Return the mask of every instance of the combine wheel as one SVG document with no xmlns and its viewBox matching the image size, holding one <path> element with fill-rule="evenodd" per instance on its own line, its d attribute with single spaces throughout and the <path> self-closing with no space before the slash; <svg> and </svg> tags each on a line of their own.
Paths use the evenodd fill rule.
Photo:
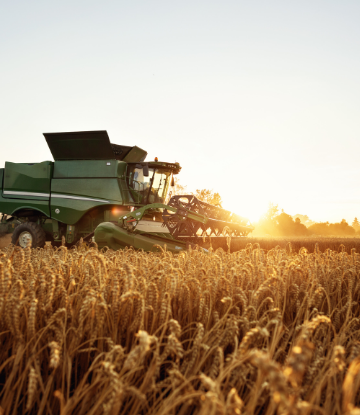
<svg viewBox="0 0 360 415">
<path fill-rule="evenodd" d="M 28 246 L 28 243 L 31 243 L 31 248 L 44 247 L 46 238 L 45 232 L 40 225 L 34 222 L 26 222 L 16 227 L 12 235 L 12 242 L 15 246 L 17 243 L 20 247 L 25 248 Z"/>
</svg>

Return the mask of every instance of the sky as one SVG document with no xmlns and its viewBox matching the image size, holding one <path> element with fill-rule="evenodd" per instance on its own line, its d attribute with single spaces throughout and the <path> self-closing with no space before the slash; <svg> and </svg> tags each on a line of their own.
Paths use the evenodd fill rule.
<svg viewBox="0 0 360 415">
<path fill-rule="evenodd" d="M 191 190 L 207 188 L 220 193 L 224 207 L 255 222 L 272 202 L 291 215 L 305 214 L 315 221 L 337 222 L 344 218 L 351 223 L 356 215 L 360 219 L 360 138 L 360 1 L 307 0 L 297 1 L 282 0 L 162 1 L 155 0 L 101 1 L 0 1 L 0 167 L 6 162 L 37 162 L 53 159 L 41 133 L 67 131 L 107 130 L 112 142 L 127 145 L 136 145 L 148 151 L 148 160 L 158 157 L 160 161 L 179 162 L 183 168 L 178 179 Z"/>
</svg>

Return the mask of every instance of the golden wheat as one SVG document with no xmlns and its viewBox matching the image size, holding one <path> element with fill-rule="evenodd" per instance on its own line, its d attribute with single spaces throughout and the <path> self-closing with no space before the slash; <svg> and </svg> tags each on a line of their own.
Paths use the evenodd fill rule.
<svg viewBox="0 0 360 415">
<path fill-rule="evenodd" d="M 7 414 L 161 414 L 313 414 L 360 414 L 360 256 L 354 249 L 322 252 L 317 244 L 312 254 L 305 247 L 296 252 L 292 244 L 264 251 L 257 242 L 233 253 L 219 249 L 208 253 L 192 250 L 175 255 L 163 250 L 159 253 L 136 252 L 132 249 L 116 251 L 81 245 L 73 248 L 47 246 L 43 249 L 20 249 L 11 245 L 0 252 L 0 413 Z"/>
</svg>

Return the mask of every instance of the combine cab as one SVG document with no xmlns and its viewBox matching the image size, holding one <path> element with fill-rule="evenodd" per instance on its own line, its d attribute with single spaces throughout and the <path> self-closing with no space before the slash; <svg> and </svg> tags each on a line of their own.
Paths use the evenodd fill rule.
<svg viewBox="0 0 360 415">
<path fill-rule="evenodd" d="M 227 235 L 237 237 L 246 235 L 254 229 L 247 221 L 222 209 L 203 203 L 191 195 L 174 196 L 165 204 L 166 197 L 174 175 L 181 171 L 179 163 L 145 162 L 147 152 L 138 147 L 121 146 L 110 143 L 107 131 L 88 131 L 90 132 L 50 133 L 44 135 L 55 161 L 47 161 L 40 163 L 5 163 L 5 168 L 0 170 L 0 210 L 2 214 L 0 231 L 12 234 L 12 242 L 26 248 L 30 242 L 33 247 L 43 247 L 46 241 L 57 243 L 65 242 L 70 245 L 81 240 L 89 241 L 94 238 L 98 245 L 116 249 L 132 246 L 139 249 L 156 250 L 166 245 L 168 250 L 176 252 L 186 249 L 190 239 L 200 244 L 205 235 L 216 237 Z"/>
</svg>

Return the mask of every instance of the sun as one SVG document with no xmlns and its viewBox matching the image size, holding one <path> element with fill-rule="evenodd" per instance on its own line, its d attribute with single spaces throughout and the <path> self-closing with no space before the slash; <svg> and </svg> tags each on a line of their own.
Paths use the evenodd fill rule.
<svg viewBox="0 0 360 415">
<path fill-rule="evenodd" d="M 257 200 L 250 199 L 246 199 L 246 198 L 242 200 L 235 196 L 228 199 L 224 197 L 224 201 L 223 205 L 224 209 L 229 210 L 241 216 L 249 219 L 251 223 L 258 222 L 262 215 L 266 212 L 268 203 L 266 200 L 261 200 L 260 198 Z"/>
</svg>

